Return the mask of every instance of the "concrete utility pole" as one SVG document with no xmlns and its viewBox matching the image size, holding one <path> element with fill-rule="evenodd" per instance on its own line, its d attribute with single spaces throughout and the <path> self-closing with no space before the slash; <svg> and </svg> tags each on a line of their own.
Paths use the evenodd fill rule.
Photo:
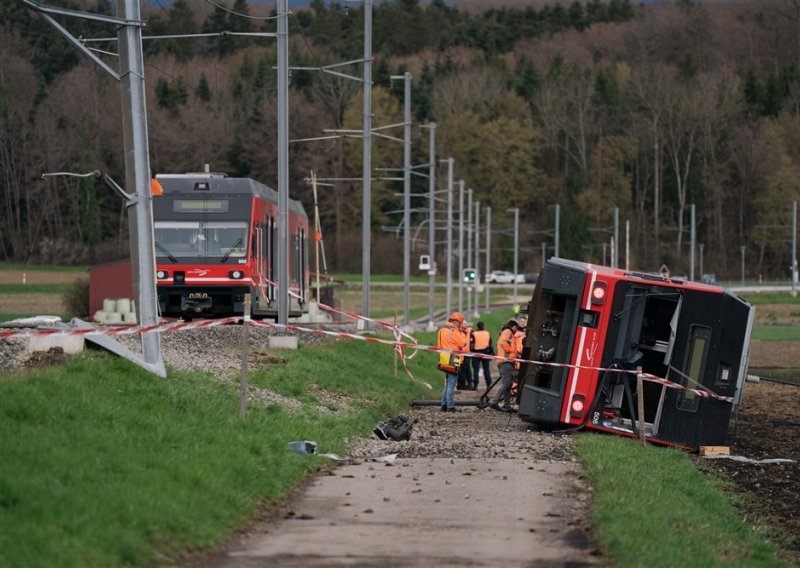
<svg viewBox="0 0 800 568">
<path fill-rule="evenodd" d="M 705 244 L 701 243 L 697 246 L 699 246 L 699 265 L 701 277 L 702 280 L 702 276 L 704 273 L 704 245 Z"/>
<path fill-rule="evenodd" d="M 745 256 L 746 246 L 742 246 L 740 247 L 741 257 L 741 286 L 744 287 L 745 283 Z"/>
<path fill-rule="evenodd" d="M 514 269 L 513 290 L 513 302 L 516 303 L 517 295 L 517 284 L 518 262 L 519 240 L 519 208 L 513 208 L 506 211 L 514 213 L 514 221 L 513 262 Z"/>
<path fill-rule="evenodd" d="M 473 190 L 468 188 L 467 193 L 467 234 L 466 238 L 467 240 L 467 250 L 466 259 L 467 268 L 471 267 L 472 259 L 472 202 Z M 468 317 L 472 310 L 472 285 L 467 285 L 467 303 L 466 310 Z"/>
<path fill-rule="evenodd" d="M 553 207 L 555 208 L 554 217 L 554 257 L 559 258 L 560 256 L 559 252 L 560 230 L 560 204 L 557 204 Z"/>
<path fill-rule="evenodd" d="M 451 157 L 447 159 L 448 165 L 448 181 L 447 214 L 446 226 L 447 230 L 447 248 L 446 261 L 447 269 L 446 306 L 447 318 L 452 311 L 452 236 L 453 196 L 453 191 L 454 159 Z"/>
<path fill-rule="evenodd" d="M 626 219 L 625 225 L 626 229 L 625 248 L 625 270 L 630 272 L 630 221 Z"/>
<path fill-rule="evenodd" d="M 458 311 L 463 313 L 463 267 L 464 269 L 463 261 L 464 249 L 463 245 L 464 221 L 464 180 L 459 180 L 459 211 L 458 234 Z"/>
<path fill-rule="evenodd" d="M 434 318 L 434 312 L 435 304 L 434 300 L 436 272 L 435 251 L 435 182 L 436 160 L 435 145 L 436 123 L 432 122 L 428 124 L 429 130 L 429 234 L 429 259 L 430 264 L 429 277 L 429 310 L 428 331 L 432 331 L 435 329 Z"/>
<path fill-rule="evenodd" d="M 792 253 L 791 276 L 792 285 L 791 294 L 793 297 L 797 297 L 798 275 L 797 246 L 797 201 L 792 201 Z"/>
<path fill-rule="evenodd" d="M 409 298 L 410 294 L 410 238 L 411 180 L 411 82 L 412 76 L 408 71 L 401 76 L 392 76 L 391 79 L 403 79 L 404 83 L 404 165 L 403 215 L 404 234 L 403 243 L 403 320 L 406 325 L 410 322 Z"/>
<path fill-rule="evenodd" d="M 473 317 L 479 317 L 479 303 L 480 273 L 480 202 L 476 200 L 475 205 L 475 249 L 474 266 L 476 271 L 476 275 L 474 303 L 474 310 Z"/>
<path fill-rule="evenodd" d="M 541 242 L 541 267 L 544 268 L 546 261 L 546 242 Z"/>
<path fill-rule="evenodd" d="M 120 83 L 123 114 L 123 134 L 126 188 L 132 195 L 120 189 L 128 204 L 133 289 L 137 300 L 138 321 L 144 325 L 154 325 L 158 323 L 153 222 L 150 182 L 149 148 L 144 81 L 144 70 L 141 28 L 146 25 L 141 19 L 139 0 L 118 0 L 116 17 L 48 6 L 32 0 L 22 1 L 37 13 L 80 51 L 92 60 L 106 73 Z M 117 38 L 119 46 L 119 72 L 114 71 L 65 28 L 54 19 L 51 14 L 97 21 L 118 26 Z M 167 377 L 161 353 L 159 335 L 152 333 L 141 335 L 143 359 L 129 358 L 162 378 Z"/>
<path fill-rule="evenodd" d="M 619 258 L 619 208 L 615 207 L 613 211 L 613 233 L 614 241 L 613 254 L 612 267 L 618 268 L 620 263 Z"/>
<path fill-rule="evenodd" d="M 362 181 L 363 185 L 362 218 L 362 315 L 366 317 L 370 316 L 370 289 L 371 225 L 371 177 L 372 173 L 371 154 L 372 108 L 372 22 L 373 0 L 363 0 L 364 10 L 363 101 L 363 115 L 362 119 L 363 137 Z M 365 320 L 363 328 L 368 329 L 370 325 Z"/>
<path fill-rule="evenodd" d="M 488 205 L 486 208 L 486 253 L 485 266 L 484 283 L 486 285 L 486 280 L 491 270 L 491 220 L 492 208 Z M 485 308 L 488 312 L 490 304 L 490 286 L 485 285 Z"/>
<path fill-rule="evenodd" d="M 278 148 L 278 252 L 277 257 L 278 275 L 278 323 L 284 325 L 288 323 L 289 300 L 288 255 L 289 241 L 288 220 L 289 198 L 288 176 L 289 168 L 288 143 L 289 112 L 288 101 L 288 84 L 289 80 L 288 61 L 288 0 L 277 0 L 277 52 L 278 74 L 278 108 L 277 112 Z"/>
<path fill-rule="evenodd" d="M 689 281 L 695 281 L 695 259 L 696 237 L 696 222 L 695 212 L 696 214 L 695 204 L 691 204 L 690 207 L 690 266 Z"/>
<path fill-rule="evenodd" d="M 153 217 L 150 184 L 149 143 L 148 139 L 141 26 L 128 25 L 120 28 L 118 32 L 122 108 L 130 110 L 129 114 L 123 114 L 123 128 L 126 177 L 126 187 L 134 190 L 138 198 L 134 207 L 129 208 L 130 220 L 129 230 L 132 247 L 131 253 L 134 287 L 138 300 L 139 321 L 144 325 L 156 325 L 158 321 L 158 310 L 156 286 Z M 155 334 L 142 334 L 143 359 L 159 375 L 166 376 L 160 349 L 160 337 Z M 141 18 L 139 0 L 120 0 L 117 4 L 117 17 L 130 21 L 137 21 Z"/>
</svg>

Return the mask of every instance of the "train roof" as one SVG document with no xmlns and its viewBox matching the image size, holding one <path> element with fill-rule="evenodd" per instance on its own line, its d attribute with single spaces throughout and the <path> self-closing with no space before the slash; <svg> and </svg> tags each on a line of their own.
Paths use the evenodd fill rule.
<svg viewBox="0 0 800 568">
<path fill-rule="evenodd" d="M 602 275 L 618 279 L 637 280 L 651 284 L 673 287 L 680 287 L 689 288 L 693 290 L 719 294 L 725 292 L 725 289 L 718 286 L 692 281 L 683 278 L 665 277 L 657 273 L 653 273 L 632 271 L 627 271 L 623 269 L 560 258 L 551 258 L 548 262 L 578 269 L 584 271 L 591 269 Z"/>
<path fill-rule="evenodd" d="M 278 203 L 278 191 L 250 178 L 232 178 L 223 173 L 211 172 L 195 172 L 197 173 L 173 174 L 157 174 L 156 178 L 164 189 L 165 195 L 172 194 L 193 194 L 198 191 L 207 191 L 197 189 L 198 184 L 207 184 L 207 190 L 211 194 L 217 193 L 236 194 L 248 194 L 273 203 Z M 306 212 L 301 202 L 289 198 L 289 210 L 307 217 Z"/>
</svg>

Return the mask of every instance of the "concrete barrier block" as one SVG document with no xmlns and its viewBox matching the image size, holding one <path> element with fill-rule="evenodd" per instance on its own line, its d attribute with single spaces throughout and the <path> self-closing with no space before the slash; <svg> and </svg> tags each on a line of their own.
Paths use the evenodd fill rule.
<svg viewBox="0 0 800 568">
<path fill-rule="evenodd" d="M 296 336 L 288 335 L 270 335 L 268 343 L 270 348 L 279 349 L 298 349 L 298 339 Z"/>
<path fill-rule="evenodd" d="M 60 347 L 64 353 L 73 354 L 82 352 L 84 348 L 84 338 L 79 336 L 34 336 L 29 338 L 27 350 L 31 352 L 45 352 L 54 347 Z"/>
</svg>

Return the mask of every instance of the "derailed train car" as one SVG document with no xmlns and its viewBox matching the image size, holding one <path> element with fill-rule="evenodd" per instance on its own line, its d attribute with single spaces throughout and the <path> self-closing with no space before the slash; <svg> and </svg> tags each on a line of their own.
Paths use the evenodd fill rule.
<svg viewBox="0 0 800 568">
<path fill-rule="evenodd" d="M 539 362 L 520 366 L 519 415 L 522 420 L 535 423 L 589 428 L 627 436 L 639 436 L 636 373 L 619 372 L 640 369 L 644 372 L 688 388 L 676 390 L 658 382 L 644 381 L 644 434 L 650 442 L 693 449 L 705 445 L 719 445 L 725 442 L 732 410 L 740 402 L 748 365 L 750 335 L 755 308 L 724 288 L 561 259 L 550 259 L 543 270 L 528 309 L 529 319 L 522 358 Z"/>
</svg>

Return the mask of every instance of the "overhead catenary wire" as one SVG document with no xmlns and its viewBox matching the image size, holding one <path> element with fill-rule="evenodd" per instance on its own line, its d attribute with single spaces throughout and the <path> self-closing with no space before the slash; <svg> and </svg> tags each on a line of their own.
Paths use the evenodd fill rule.
<svg viewBox="0 0 800 568">
<path fill-rule="evenodd" d="M 237 12 L 217 3 L 212 0 L 204 0 L 208 3 L 214 6 L 219 9 L 234 15 L 245 18 L 250 19 L 262 21 L 277 20 L 281 15 L 265 17 L 252 16 L 250 15 Z M 288 14 L 293 14 L 289 10 Z"/>
</svg>

